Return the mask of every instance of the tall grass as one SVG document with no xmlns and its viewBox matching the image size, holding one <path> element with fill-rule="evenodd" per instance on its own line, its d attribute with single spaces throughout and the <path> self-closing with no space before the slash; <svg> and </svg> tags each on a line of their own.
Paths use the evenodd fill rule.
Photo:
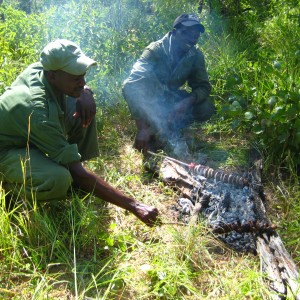
<svg viewBox="0 0 300 300">
<path fill-rule="evenodd" d="M 115 149 L 113 159 L 103 143 L 103 156 L 87 164 L 113 185 L 141 201 L 159 208 L 164 223 L 176 223 L 152 229 L 148 228 L 132 215 L 112 205 L 108 205 L 90 195 L 74 193 L 67 199 L 59 203 L 30 206 L 19 200 L 13 211 L 6 209 L 6 198 L 3 188 L 1 196 L 1 211 L 0 268 L 2 276 L 0 293 L 5 297 L 12 296 L 16 299 L 41 299 L 46 297 L 50 299 L 83 299 L 87 297 L 99 299 L 210 299 L 215 298 L 234 299 L 268 299 L 269 293 L 263 282 L 258 259 L 250 255 L 241 255 L 232 251 L 216 239 L 205 226 L 205 221 L 201 220 L 196 224 L 189 226 L 176 225 L 177 220 L 172 210 L 178 196 L 177 192 L 162 184 L 158 178 L 144 183 L 140 155 L 131 148 L 132 138 L 124 135 L 123 129 L 115 132 L 118 136 L 117 142 L 109 146 Z M 120 109 L 120 114 L 129 112 Z M 108 126 L 109 122 L 103 125 Z"/>
<path fill-rule="evenodd" d="M 84 299 L 89 297 L 100 299 L 271 299 L 260 270 L 258 257 L 233 252 L 215 238 L 206 226 L 203 219 L 193 226 L 167 225 L 152 229 L 146 227 L 132 215 L 93 196 L 73 191 L 68 198 L 58 203 L 31 205 L 19 198 L 8 210 L 8 192 L 0 185 L 0 298 L 25 299 Z M 34 38 L 28 51 L 21 51 L 12 64 L 13 68 L 0 78 L 3 90 L 14 78 L 23 66 L 36 60 L 44 39 L 50 40 L 62 36 L 79 42 L 85 51 L 99 62 L 97 69 L 88 74 L 88 79 L 95 93 L 99 106 L 97 114 L 101 157 L 86 163 L 87 167 L 96 172 L 111 184 L 140 201 L 158 207 L 165 223 L 177 223 L 172 206 L 179 196 L 177 192 L 163 184 L 159 178 L 150 178 L 143 172 L 141 155 L 132 149 L 135 127 L 121 93 L 121 81 L 127 76 L 133 62 L 140 54 L 146 44 L 166 33 L 174 16 L 180 13 L 183 2 L 186 11 L 195 11 L 199 1 L 155 1 L 150 8 L 145 1 L 116 1 L 110 6 L 109 1 L 68 2 L 65 6 L 55 6 L 44 15 L 38 15 L 49 25 L 47 31 L 36 31 L 38 20 L 33 20 L 19 11 L 8 10 L 7 19 L 15 26 L 28 22 L 22 29 L 30 31 Z M 278 17 L 265 16 L 261 25 L 253 10 L 242 21 L 246 26 L 241 30 L 238 20 L 225 24 L 225 19 L 217 15 L 205 13 L 201 17 L 207 28 L 206 34 L 201 38 L 200 45 L 205 54 L 219 114 L 197 133 L 195 141 L 204 144 L 200 151 L 207 152 L 225 168 L 245 162 L 245 134 L 249 142 L 256 141 L 259 146 L 265 147 L 268 141 L 268 133 L 274 129 L 265 123 L 270 117 L 267 102 L 272 95 L 269 91 L 280 85 L 298 87 L 297 70 L 288 66 L 289 54 L 288 47 L 281 47 L 281 25 Z M 289 182 L 278 176 L 270 148 L 262 148 L 267 150 L 264 158 L 270 160 L 268 177 L 274 179 L 273 183 L 268 182 L 267 197 L 274 222 L 281 226 L 280 233 L 295 260 L 299 265 L 299 191 L 296 173 Z M 13 34 L 7 34 L 0 54 L 9 63 L 15 48 L 8 45 L 19 45 Z M 283 82 L 272 62 L 280 59 L 284 78 Z M 288 34 L 289 46 L 298 43 Z M 220 162 L 221 149 L 228 155 Z M 53 26 L 58 19 L 61 25 L 60 30 Z M 279 118 L 274 124 L 279 128 L 282 124 Z M 0 29 L 10 31 L 2 22 Z M 297 62 L 297 55 L 292 57 L 294 66 Z M 264 50 L 260 52 L 256 45 L 261 45 Z M 19 49 L 27 48 L 21 43 Z M 194 145 L 195 152 L 200 149 Z M 77 18 L 70 18 L 70 13 Z"/>
</svg>

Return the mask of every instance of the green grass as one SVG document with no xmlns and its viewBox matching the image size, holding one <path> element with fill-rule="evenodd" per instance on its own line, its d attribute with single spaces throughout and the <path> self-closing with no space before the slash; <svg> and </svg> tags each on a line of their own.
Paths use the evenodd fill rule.
<svg viewBox="0 0 300 300">
<path fill-rule="evenodd" d="M 74 192 L 61 203 L 29 206 L 20 199 L 9 211 L 6 206 L 6 192 L 0 184 L 0 299 L 113 299 L 271 299 L 270 294 L 261 275 L 259 257 L 238 254 L 228 249 L 213 236 L 202 221 L 193 226 L 166 225 L 150 230 L 132 215 L 95 197 Z M 274 0 L 269 7 L 260 8 L 259 3 L 253 3 L 251 11 L 228 18 L 230 24 L 221 16 L 204 12 L 201 17 L 207 29 L 199 44 L 204 51 L 219 115 L 202 127 L 192 126 L 189 147 L 196 161 L 205 160 L 210 167 L 242 172 L 248 168 L 249 148 L 253 147 L 264 155 L 264 183 L 270 219 L 279 226 L 278 232 L 299 267 L 299 229 L 300 225 L 299 182 L 293 159 L 298 156 L 298 124 L 293 105 L 299 103 L 299 31 L 295 30 L 298 5 L 294 0 L 284 4 Z M 165 223 L 178 222 L 171 209 L 179 195 L 156 178 L 150 178 L 143 172 L 141 155 L 132 149 L 135 128 L 121 95 L 121 82 L 127 76 L 134 59 L 138 57 L 145 45 L 169 29 L 170 21 L 182 9 L 182 5 L 170 5 L 165 1 L 154 0 L 151 14 L 137 7 L 131 7 L 131 3 L 138 3 L 142 9 L 144 1 L 118 1 L 109 7 L 109 1 L 85 1 L 80 3 L 70 2 L 41 14 L 31 15 L 2 6 L 6 21 L 0 24 L 2 36 L 0 82 L 1 92 L 10 84 L 25 65 L 35 61 L 45 40 L 52 39 L 64 33 L 64 37 L 80 43 L 85 51 L 99 62 L 98 68 L 87 76 L 99 102 L 97 112 L 101 157 L 86 163 L 88 167 L 114 186 L 138 200 L 158 208 Z M 268 104 L 270 97 L 276 97 L 277 103 L 288 109 L 278 115 Z M 200 1 L 179 1 L 190 12 Z M 41 9 L 46 1 L 35 1 Z M 230 10 L 230 1 L 224 1 L 224 5 Z M 76 16 L 70 24 L 70 11 Z M 61 26 L 56 28 L 57 17 Z"/>
<path fill-rule="evenodd" d="M 20 200 L 12 212 L 6 209 L 4 189 L 1 189 L 0 256 L 0 294 L 1 298 L 22 299 L 81 299 L 87 297 L 97 299 L 270 299 L 269 291 L 263 281 L 258 257 L 236 253 L 227 248 L 212 235 L 201 220 L 194 226 L 166 225 L 152 229 L 145 226 L 132 215 L 117 207 L 106 203 L 90 195 L 72 193 L 68 199 L 55 205 L 38 205 L 31 207 Z M 170 209 L 178 197 L 178 193 L 166 186 L 158 178 L 146 183 L 141 165 L 142 160 L 141 155 L 132 149 L 132 127 L 124 128 L 112 117 L 103 125 L 109 127 L 113 122 L 116 130 L 104 131 L 100 134 L 100 141 L 111 140 L 111 144 L 100 143 L 102 154 L 98 159 L 88 162 L 87 166 L 104 178 L 111 184 L 140 201 L 158 207 L 164 223 L 176 223 L 177 219 Z M 229 156 L 223 163 L 231 168 L 244 161 L 244 147 L 240 147 L 240 153 L 232 142 L 232 138 L 216 138 L 216 132 L 209 133 L 211 129 L 208 123 L 206 133 L 216 152 L 225 149 Z M 298 254 L 296 230 L 299 215 L 291 215 L 291 208 L 285 212 L 290 219 L 288 232 L 294 232 L 294 238 L 287 246 L 294 250 L 293 254 Z M 228 159 L 236 156 L 237 162 Z M 299 207 L 293 207 L 293 211 L 299 211 Z M 112 149 L 113 156 L 109 153 L 108 148 Z M 118 111 L 128 116 L 128 112 Z"/>
</svg>

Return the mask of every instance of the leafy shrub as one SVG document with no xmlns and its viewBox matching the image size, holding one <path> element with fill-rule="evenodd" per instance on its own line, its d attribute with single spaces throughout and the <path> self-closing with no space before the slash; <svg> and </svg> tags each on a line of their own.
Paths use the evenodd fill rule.
<svg viewBox="0 0 300 300">
<path fill-rule="evenodd" d="M 43 14 L 37 14 L 27 15 L 23 12 L 15 9 L 10 6 L 0 5 L 0 14 L 3 18 L 0 22 L 0 45 L 1 43 L 0 52 L 0 94 L 4 91 L 5 87 L 9 86 L 20 72 L 31 63 L 35 62 L 39 56 L 39 52 L 44 44 L 44 38 L 47 28 L 43 26 L 45 18 Z"/>
<path fill-rule="evenodd" d="M 220 118 L 231 120 L 232 129 L 250 133 L 268 154 L 269 160 L 277 164 L 284 161 L 287 157 L 292 158 L 294 163 L 299 164 L 298 154 L 300 143 L 300 125 L 299 116 L 300 84 L 299 77 L 300 45 L 299 41 L 300 35 L 299 30 L 295 30 L 299 25 L 296 6 L 283 5 L 276 2 L 272 9 L 274 15 L 264 16 L 263 22 L 256 21 L 251 23 L 253 16 L 261 16 L 260 12 L 254 12 L 261 6 L 253 7 L 251 13 L 238 16 L 235 16 L 237 27 L 235 31 L 231 24 L 230 32 L 224 27 L 221 34 L 215 31 L 209 33 L 209 37 L 205 42 L 204 46 L 207 53 L 209 70 L 215 94 L 219 100 L 217 104 Z M 237 23 L 241 18 L 244 24 L 249 24 L 249 29 L 242 29 Z M 250 43 L 254 36 L 257 40 L 253 43 Z"/>
<path fill-rule="evenodd" d="M 265 22 L 265 26 L 259 29 L 261 44 L 261 49 L 258 53 L 258 65 L 256 69 L 256 85 L 259 92 L 252 105 L 249 110 L 254 116 L 251 120 L 253 132 L 262 140 L 265 147 L 272 150 L 274 158 L 284 160 L 287 155 L 290 155 L 295 163 L 299 164 L 300 160 L 298 154 L 300 143 L 300 125 L 299 116 L 300 84 L 300 70 L 299 66 L 300 58 L 300 31 L 294 29 L 299 27 L 299 22 L 295 15 L 296 11 L 286 6 L 278 8 L 275 15 Z M 289 13 L 285 13 L 288 8 Z"/>
</svg>

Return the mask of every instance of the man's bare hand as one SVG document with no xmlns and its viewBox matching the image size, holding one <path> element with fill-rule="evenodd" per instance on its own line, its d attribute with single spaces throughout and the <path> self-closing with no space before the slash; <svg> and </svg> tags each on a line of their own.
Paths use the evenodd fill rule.
<svg viewBox="0 0 300 300">
<path fill-rule="evenodd" d="M 146 153 L 148 149 L 148 144 L 150 140 L 150 131 L 146 129 L 141 129 L 143 130 L 138 130 L 138 131 L 135 138 L 134 147 L 136 149 L 143 152 L 144 153 Z"/>
<path fill-rule="evenodd" d="M 190 109 L 193 104 L 194 100 L 195 102 L 195 97 L 194 99 L 193 95 L 182 100 L 175 105 L 173 110 L 171 118 L 174 120 L 179 120 L 183 119 L 188 110 Z"/>
<path fill-rule="evenodd" d="M 192 109 L 193 104 L 195 101 L 196 100 L 195 97 L 191 96 L 185 98 L 176 104 L 173 109 L 168 118 L 167 122 L 170 128 L 175 127 L 177 127 L 173 125 L 182 122 L 188 118 L 188 116 Z"/>
<path fill-rule="evenodd" d="M 143 152 L 144 153 L 146 153 L 148 149 L 148 145 L 150 140 L 151 135 L 151 131 L 150 127 L 146 121 L 142 119 L 139 119 L 135 120 L 137 128 L 137 133 L 135 138 L 134 147 L 136 149 Z"/>
<path fill-rule="evenodd" d="M 88 89 L 84 89 L 81 93 L 80 97 L 78 99 L 77 97 L 76 107 L 76 111 L 74 115 L 73 115 L 76 119 L 76 117 L 80 117 L 82 125 L 85 128 L 89 126 L 95 116 L 96 112 L 96 106 L 94 98 L 92 92 Z"/>
<path fill-rule="evenodd" d="M 156 207 L 149 206 L 139 202 L 136 202 L 134 211 L 132 211 L 134 215 L 138 218 L 148 226 L 152 227 L 154 226 L 158 226 L 162 223 L 159 217 L 159 213 Z"/>
</svg>

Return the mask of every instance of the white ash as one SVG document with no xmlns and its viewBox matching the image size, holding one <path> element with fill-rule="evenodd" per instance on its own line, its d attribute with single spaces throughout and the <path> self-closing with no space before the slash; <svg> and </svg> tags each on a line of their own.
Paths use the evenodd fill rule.
<svg viewBox="0 0 300 300">
<path fill-rule="evenodd" d="M 257 221 L 258 218 L 255 212 L 256 211 L 254 197 L 249 187 L 241 187 L 219 181 L 217 182 L 213 179 L 207 179 L 202 176 L 197 175 L 193 177 L 200 183 L 200 187 L 194 189 L 195 194 L 194 199 L 190 200 L 185 198 L 180 198 L 178 201 L 179 209 L 179 216 L 183 222 L 188 222 L 194 208 L 195 203 L 200 201 L 202 205 L 201 213 L 204 215 L 210 227 L 215 228 L 230 224 L 247 224 L 252 221 Z M 216 235 L 229 246 L 238 251 L 256 253 L 255 241 L 253 235 L 250 233 L 239 233 L 234 230 L 228 233 Z M 206 202 L 202 200 L 206 198 Z"/>
</svg>

